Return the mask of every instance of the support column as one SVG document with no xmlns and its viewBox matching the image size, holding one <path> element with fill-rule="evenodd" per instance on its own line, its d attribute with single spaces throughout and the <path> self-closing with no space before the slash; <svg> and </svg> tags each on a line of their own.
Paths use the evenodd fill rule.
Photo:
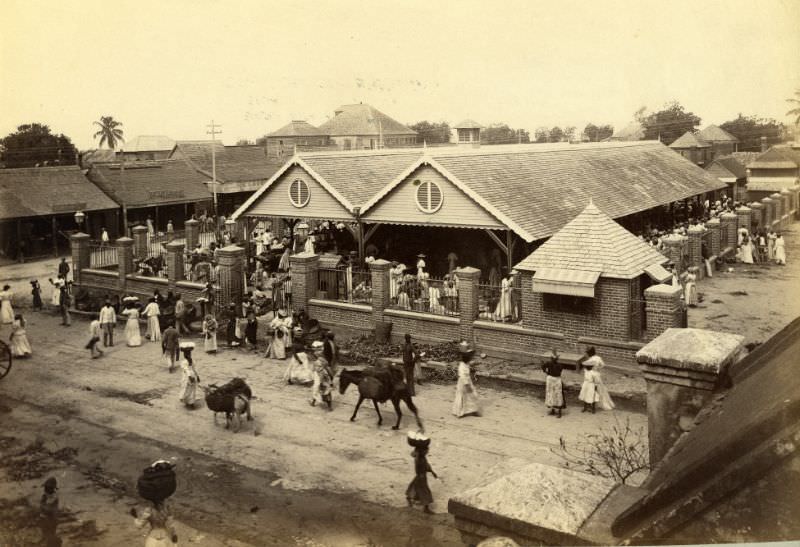
<svg viewBox="0 0 800 547">
<path fill-rule="evenodd" d="M 692 225 L 687 229 L 688 245 L 688 257 L 689 267 L 693 266 L 698 269 L 698 279 L 704 277 L 705 273 L 705 269 L 703 266 L 703 260 L 701 250 L 702 238 L 706 230 L 701 225 Z"/>
<path fill-rule="evenodd" d="M 218 250 L 219 277 L 217 282 L 218 286 L 218 291 L 216 301 L 216 306 L 217 310 L 227 309 L 228 305 L 232 303 L 239 309 L 244 295 L 244 281 L 243 277 L 244 267 L 244 249 L 238 246 L 230 245 Z"/>
<path fill-rule="evenodd" d="M 751 226 L 753 229 L 760 230 L 764 227 L 764 222 L 763 218 L 764 212 L 764 205 L 759 202 L 751 202 L 748 206 L 751 210 Z"/>
<path fill-rule="evenodd" d="M 372 293 L 372 316 L 373 324 L 376 325 L 384 321 L 384 310 L 390 307 L 390 275 L 391 263 L 383 259 L 377 259 L 368 265 L 371 273 Z"/>
<path fill-rule="evenodd" d="M 316 296 L 318 286 L 318 277 L 319 255 L 311 253 L 307 253 L 303 252 L 290 256 L 290 267 L 292 286 L 292 302 L 293 310 L 296 312 L 302 309 L 308 311 L 308 301 Z"/>
<path fill-rule="evenodd" d="M 773 200 L 768 197 L 764 197 L 761 201 L 764 207 L 763 224 L 763 229 L 768 230 L 772 228 L 772 223 L 774 219 L 774 207 Z"/>
<path fill-rule="evenodd" d="M 148 227 L 141 225 L 137 225 L 132 228 L 134 245 L 134 255 L 136 259 L 141 260 L 147 258 L 148 252 Z"/>
<path fill-rule="evenodd" d="M 711 400 L 714 388 L 727 377 L 728 367 L 741 359 L 746 353 L 743 336 L 698 329 L 670 329 L 636 353 L 637 361 L 642 367 L 647 386 L 647 403 L 650 462 L 651 469 L 660 461 L 683 433 L 692 429 L 698 412 Z"/>
<path fill-rule="evenodd" d="M 684 326 L 684 309 L 681 298 L 682 287 L 663 284 L 658 284 L 645 289 L 644 294 L 646 305 L 645 309 L 647 321 L 647 327 L 644 338 L 646 340 L 652 340 L 670 328 L 679 328 Z"/>
<path fill-rule="evenodd" d="M 745 206 L 741 206 L 735 210 L 737 217 L 737 231 L 743 228 L 747 230 L 750 234 L 751 224 L 751 209 Z"/>
<path fill-rule="evenodd" d="M 127 275 L 134 273 L 133 266 L 133 262 L 134 240 L 127 237 L 121 237 L 116 240 L 115 244 L 117 252 L 119 281 L 118 279 L 118 289 L 121 296 L 124 296 L 127 291 Z"/>
<path fill-rule="evenodd" d="M 70 240 L 72 260 L 72 268 L 73 280 L 76 285 L 80 285 L 81 281 L 81 271 L 86 268 L 89 268 L 91 264 L 91 249 L 89 245 L 90 237 L 87 233 L 78 232 L 70 236 Z"/>
<path fill-rule="evenodd" d="M 186 251 L 190 253 L 194 251 L 199 241 L 199 233 L 200 229 L 198 220 L 190 219 L 185 222 L 184 227 L 185 229 Z"/>
<path fill-rule="evenodd" d="M 737 233 L 738 217 L 735 213 L 723 213 L 720 218 L 722 229 L 721 248 L 723 252 L 728 248 L 732 249 L 732 251 L 735 255 L 738 245 L 738 237 Z"/>
<path fill-rule="evenodd" d="M 710 250 L 711 255 L 716 257 L 720 256 L 721 244 L 721 224 L 719 218 L 711 218 L 706 224 L 706 228 L 711 232 L 710 241 Z"/>
<path fill-rule="evenodd" d="M 787 228 L 793 213 L 792 200 L 792 193 L 787 189 L 785 188 L 780 191 L 781 196 L 783 205 L 783 219 L 784 223 L 783 228 Z"/>
<path fill-rule="evenodd" d="M 173 240 L 166 245 L 167 257 L 167 269 L 169 285 L 169 289 L 174 291 L 176 282 L 185 280 L 184 265 L 184 244 Z"/>
<path fill-rule="evenodd" d="M 686 269 L 687 265 L 684 263 L 683 248 L 687 241 L 687 237 L 675 234 L 671 234 L 663 238 L 662 241 L 665 247 L 665 254 L 673 264 L 676 272 L 679 276 Z"/>
<path fill-rule="evenodd" d="M 473 345 L 474 339 L 473 324 L 477 317 L 478 311 L 478 285 L 481 273 L 479 269 L 467 266 L 455 269 L 454 273 L 458 278 L 458 293 L 459 315 L 460 322 L 459 333 L 462 339 Z"/>
<path fill-rule="evenodd" d="M 775 204 L 775 212 L 773 218 L 773 223 L 775 226 L 776 230 L 781 230 L 783 222 L 783 216 L 785 212 L 783 208 L 783 202 L 781 194 L 776 192 L 769 196 Z"/>
</svg>

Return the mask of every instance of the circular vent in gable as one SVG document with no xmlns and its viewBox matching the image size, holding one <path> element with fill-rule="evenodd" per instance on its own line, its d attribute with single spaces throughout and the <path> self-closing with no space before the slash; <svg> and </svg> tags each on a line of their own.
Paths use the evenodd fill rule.
<svg viewBox="0 0 800 547">
<path fill-rule="evenodd" d="M 434 213 L 440 209 L 443 203 L 443 195 L 440 187 L 435 182 L 429 181 L 423 181 L 415 180 L 414 184 L 416 187 L 415 197 L 418 208 L 422 211 L 429 214 Z"/>
<path fill-rule="evenodd" d="M 293 180 L 289 187 L 289 198 L 292 205 L 299 208 L 307 205 L 310 199 L 310 191 L 306 182 L 300 179 Z"/>
</svg>

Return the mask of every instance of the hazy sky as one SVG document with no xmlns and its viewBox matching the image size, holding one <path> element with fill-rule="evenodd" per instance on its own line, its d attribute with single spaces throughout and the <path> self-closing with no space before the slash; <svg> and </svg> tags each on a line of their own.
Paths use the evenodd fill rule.
<svg viewBox="0 0 800 547">
<path fill-rule="evenodd" d="M 222 140 L 231 145 L 239 138 L 255 138 L 298 118 L 321 125 L 339 104 L 365 101 L 404 123 L 422 120 L 457 122 L 468 117 L 485 124 L 501 122 L 531 130 L 539 126 L 572 125 L 582 128 L 586 122 L 624 124 L 641 105 L 655 110 L 674 98 L 709 123 L 720 123 L 742 112 L 789 122 L 786 100 L 800 84 L 800 0 L 720 1 L 464 1 L 342 1 L 332 2 L 167 0 L 63 1 L 2 0 L 4 27 L 0 35 L 0 137 L 19 124 L 38 121 L 70 136 L 79 148 L 93 147 L 93 121 L 110 114 L 123 123 L 126 137 L 158 133 L 177 139 L 206 139 L 206 125 L 212 118 L 223 126 Z"/>
</svg>

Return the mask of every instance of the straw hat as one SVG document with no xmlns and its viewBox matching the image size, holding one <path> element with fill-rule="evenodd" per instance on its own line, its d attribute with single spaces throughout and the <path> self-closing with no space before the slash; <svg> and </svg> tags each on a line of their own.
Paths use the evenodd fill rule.
<svg viewBox="0 0 800 547">
<path fill-rule="evenodd" d="M 474 354 L 474 349 L 470 347 L 468 343 L 466 341 L 462 341 L 459 345 L 458 347 L 459 351 L 462 355 L 470 355 Z"/>
<path fill-rule="evenodd" d="M 182 350 L 192 350 L 196 347 L 194 342 L 190 342 L 186 341 L 188 342 L 181 342 L 179 348 Z"/>
</svg>

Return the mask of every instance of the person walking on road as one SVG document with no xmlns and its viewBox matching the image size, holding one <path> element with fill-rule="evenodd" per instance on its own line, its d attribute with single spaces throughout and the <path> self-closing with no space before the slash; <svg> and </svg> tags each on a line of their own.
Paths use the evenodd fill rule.
<svg viewBox="0 0 800 547">
<path fill-rule="evenodd" d="M 41 311 L 43 308 L 43 302 L 41 296 L 41 287 L 38 280 L 31 280 L 30 283 L 32 287 L 31 293 L 32 295 L 32 307 L 34 311 Z"/>
<path fill-rule="evenodd" d="M 162 336 L 162 355 L 170 373 L 174 371 L 175 362 L 180 358 L 179 351 L 179 334 L 172 321 L 165 330 Z"/>
<path fill-rule="evenodd" d="M 114 330 L 117 320 L 115 311 L 111 303 L 107 298 L 103 307 L 101 308 L 99 316 L 100 325 L 103 333 L 103 346 L 106 347 L 110 346 L 113 347 L 114 343 L 113 337 L 114 335 Z"/>
<path fill-rule="evenodd" d="M 10 289 L 10 285 L 4 285 L 2 291 L 0 291 L 0 323 L 5 324 L 12 324 L 14 320 L 14 313 L 12 305 L 13 294 Z"/>
<path fill-rule="evenodd" d="M 102 356 L 104 352 L 96 347 L 101 338 L 101 325 L 97 314 L 93 314 L 93 319 L 90 324 L 89 331 L 90 339 L 85 348 L 90 350 L 90 354 L 92 359 Z"/>
<path fill-rule="evenodd" d="M 453 401 L 452 413 L 459 418 L 469 415 L 480 416 L 480 408 L 477 395 L 472 378 L 472 371 L 469 364 L 475 351 L 469 347 L 465 340 L 459 346 L 461 357 L 458 367 L 458 378 L 454 402 Z"/>
<path fill-rule="evenodd" d="M 160 311 L 158 303 L 156 301 L 155 297 L 151 297 L 148 304 L 144 309 L 143 314 L 147 319 L 147 328 L 145 338 L 149 339 L 152 343 L 161 340 L 161 334 L 159 320 Z"/>
<path fill-rule="evenodd" d="M 776 264 L 781 265 L 786 265 L 786 260 L 785 243 L 783 237 L 779 231 L 776 235 L 774 246 L 775 260 Z"/>
<path fill-rule="evenodd" d="M 583 402 L 583 407 L 582 412 L 588 412 L 595 413 L 596 409 L 596 403 L 600 404 L 601 409 L 606 410 L 610 410 L 614 409 L 614 404 L 598 370 L 594 370 L 596 362 L 599 366 L 603 365 L 602 361 L 595 353 L 594 347 L 590 347 L 587 351 L 588 359 L 582 361 L 582 366 L 584 369 L 584 380 L 579 395 L 579 400 Z M 597 356 L 597 360 L 592 359 Z"/>
<path fill-rule="evenodd" d="M 313 372 L 312 398 L 310 402 L 311 406 L 318 404 L 326 403 L 328 412 L 332 410 L 332 394 L 333 374 L 329 366 L 329 362 L 324 358 L 324 343 L 320 341 L 314 341 L 312 344 L 315 360 Z"/>
<path fill-rule="evenodd" d="M 42 486 L 44 491 L 40 499 L 39 507 L 40 513 L 40 529 L 42 533 L 42 539 L 46 547 L 60 547 L 63 541 L 58 537 L 57 532 L 58 518 L 60 513 L 57 480 L 56 478 L 51 477 L 46 480 Z"/>
<path fill-rule="evenodd" d="M 556 415 L 560 419 L 562 415 L 562 409 L 566 408 L 563 383 L 561 377 L 563 366 L 559 361 L 559 356 L 557 351 L 553 349 L 552 354 L 548 361 L 542 367 L 546 375 L 545 405 L 549 408 L 549 415 Z"/>
<path fill-rule="evenodd" d="M 10 346 L 13 357 L 28 357 L 33 353 L 25 331 L 26 322 L 21 314 L 16 314 L 12 326 L 12 330 L 10 338 Z"/>
<path fill-rule="evenodd" d="M 200 382 L 200 378 L 195 369 L 192 357 L 192 352 L 195 346 L 193 342 L 184 342 L 180 344 L 180 350 L 183 352 L 184 358 L 181 362 L 182 379 L 181 382 L 180 396 L 179 400 L 188 408 L 193 408 L 197 399 L 197 386 Z"/>
<path fill-rule="evenodd" d="M 139 310 L 135 307 L 136 297 L 127 297 L 122 300 L 126 306 L 125 310 L 121 312 L 121 315 L 125 315 L 127 318 L 125 329 L 126 345 L 130 347 L 136 347 L 141 346 L 141 335 L 139 323 Z"/>
<path fill-rule="evenodd" d="M 410 508 L 415 502 L 424 506 L 424 512 L 431 513 L 430 506 L 433 502 L 432 494 L 427 481 L 427 473 L 431 473 L 434 477 L 438 479 L 438 475 L 433 471 L 427 459 L 430 443 L 430 439 L 421 433 L 409 432 L 409 444 L 415 447 L 411 454 L 414 459 L 414 466 L 415 476 L 407 488 L 406 493 L 407 502 Z"/>
<path fill-rule="evenodd" d="M 209 313 L 204 317 L 204 328 L 205 332 L 204 341 L 204 351 L 207 353 L 216 353 L 217 349 L 217 334 L 218 324 L 213 315 Z"/>
</svg>

